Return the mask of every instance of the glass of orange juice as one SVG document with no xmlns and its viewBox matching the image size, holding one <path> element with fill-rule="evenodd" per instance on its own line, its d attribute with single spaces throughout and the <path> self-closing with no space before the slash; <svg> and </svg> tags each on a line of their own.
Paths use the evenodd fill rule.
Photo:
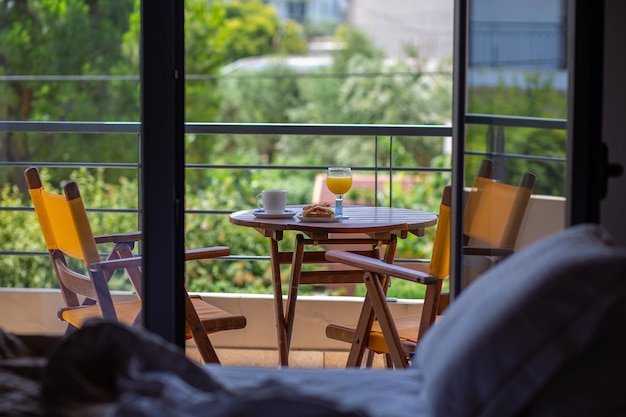
<svg viewBox="0 0 626 417">
<path fill-rule="evenodd" d="M 328 167 L 327 172 L 326 185 L 329 190 L 336 195 L 335 215 L 340 218 L 343 217 L 343 195 L 349 191 L 352 186 L 352 179 L 351 168 L 347 167 Z"/>
</svg>

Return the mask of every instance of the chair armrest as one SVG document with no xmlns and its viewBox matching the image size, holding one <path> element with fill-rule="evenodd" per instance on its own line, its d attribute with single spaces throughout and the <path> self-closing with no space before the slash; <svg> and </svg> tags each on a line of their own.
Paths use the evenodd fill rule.
<svg viewBox="0 0 626 417">
<path fill-rule="evenodd" d="M 328 261 L 341 263 L 367 271 L 403 279 L 414 282 L 425 284 L 430 284 L 438 282 L 438 278 L 424 272 L 392 264 L 387 263 L 379 259 L 340 250 L 331 250 L 326 252 L 325 257 Z"/>
<path fill-rule="evenodd" d="M 471 247 L 465 246 L 463 249 L 463 255 L 476 256 L 486 256 L 505 257 L 514 253 L 513 249 L 498 248 L 478 247 Z"/>
<path fill-rule="evenodd" d="M 208 259 L 231 255 L 229 247 L 223 246 L 217 246 L 211 247 L 185 250 L 185 261 L 194 260 Z"/>
<path fill-rule="evenodd" d="M 89 264 L 89 270 L 94 272 L 99 271 L 109 271 L 113 270 L 129 268 L 140 267 L 142 266 L 142 256 L 136 256 L 131 258 L 121 258 L 109 260 L 105 260 Z"/>
<path fill-rule="evenodd" d="M 98 262 L 91 263 L 88 268 L 92 271 L 104 271 L 138 267 L 142 267 L 142 256 L 133 256 L 135 257 L 105 260 Z M 228 256 L 230 253 L 230 248 L 223 246 L 217 246 L 215 247 L 202 248 L 185 251 L 185 260 L 194 260 L 209 259 L 224 256 Z"/>
<path fill-rule="evenodd" d="M 94 237 L 96 244 L 109 243 L 134 242 L 141 240 L 142 236 L 142 232 L 136 231 L 137 232 L 119 233 L 121 234 L 101 235 Z"/>
</svg>

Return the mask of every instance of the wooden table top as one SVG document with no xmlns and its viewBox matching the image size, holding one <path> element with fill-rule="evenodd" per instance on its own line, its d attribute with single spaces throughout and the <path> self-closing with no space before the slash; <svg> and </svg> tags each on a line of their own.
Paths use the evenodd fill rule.
<svg viewBox="0 0 626 417">
<path fill-rule="evenodd" d="M 283 219 L 258 218 L 252 213 L 256 210 L 246 210 L 235 212 L 230 215 L 230 220 L 232 224 L 254 228 L 259 230 L 272 232 L 289 230 L 300 231 L 311 235 L 337 233 L 365 233 L 369 234 L 386 233 L 396 233 L 403 239 L 408 232 L 418 235 L 422 235 L 425 228 L 433 226 L 437 223 L 437 214 L 428 212 L 409 209 L 385 207 L 355 206 L 346 205 L 343 214 L 349 218 L 336 222 L 328 222 L 318 223 L 302 221 L 298 218 L 302 211 L 302 206 L 288 206 L 287 209 L 293 210 L 297 213 L 292 217 Z"/>
</svg>

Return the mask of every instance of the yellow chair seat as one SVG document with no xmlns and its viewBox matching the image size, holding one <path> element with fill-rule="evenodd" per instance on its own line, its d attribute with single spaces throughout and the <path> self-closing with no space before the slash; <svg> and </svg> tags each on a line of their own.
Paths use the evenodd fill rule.
<svg viewBox="0 0 626 417">
<path fill-rule="evenodd" d="M 403 344 L 410 343 L 415 344 L 417 341 L 417 336 L 419 332 L 419 325 L 421 317 L 419 316 L 409 316 L 394 320 L 401 340 Z M 386 343 L 379 323 L 376 320 L 373 324 L 368 343 L 368 349 L 372 350 L 378 353 L 390 353 Z"/>
<path fill-rule="evenodd" d="M 189 296 L 206 333 L 211 333 L 220 331 L 226 329 L 243 329 L 246 325 L 246 318 L 242 315 L 234 315 L 204 301 L 200 297 L 194 296 Z M 186 337 L 191 337 L 188 328 Z"/>
<path fill-rule="evenodd" d="M 88 306 L 74 307 L 61 309 L 60 314 L 60 318 L 78 328 L 82 327 L 85 322 L 89 319 L 96 318 L 102 318 L 100 307 L 96 305 Z M 118 302 L 114 303 L 115 310 L 119 321 L 130 326 L 134 323 L 135 319 L 140 312 L 142 307 L 142 304 L 140 300 L 134 300 L 132 301 Z"/>
<path fill-rule="evenodd" d="M 409 316 L 394 320 L 402 343 L 415 344 L 419 330 L 420 316 Z M 370 333 L 367 348 L 377 353 L 390 353 L 386 343 L 379 323 L 375 320 Z M 340 340 L 351 343 L 356 332 L 356 324 L 341 326 L 343 325 L 331 324 L 327 327 L 326 333 L 328 337 L 333 339 Z"/>
<path fill-rule="evenodd" d="M 234 315 L 204 301 L 199 297 L 191 296 L 191 301 L 205 329 L 206 334 L 221 331 L 225 328 L 232 329 L 239 329 L 246 327 L 246 320 L 244 316 L 240 315 Z M 75 327 L 80 328 L 88 319 L 95 318 L 103 318 L 99 307 L 94 305 L 62 309 L 60 313 L 61 319 L 70 323 Z M 140 300 L 120 302 L 114 303 L 115 310 L 119 321 L 128 325 L 132 325 L 142 308 L 142 304 Z M 192 336 L 187 325 L 186 330 L 185 338 L 189 340 Z"/>
</svg>

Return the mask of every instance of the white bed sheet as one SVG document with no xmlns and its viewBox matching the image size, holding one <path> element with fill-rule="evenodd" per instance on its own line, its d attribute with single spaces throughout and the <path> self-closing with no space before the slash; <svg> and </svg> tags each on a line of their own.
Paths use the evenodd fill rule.
<svg viewBox="0 0 626 417">
<path fill-rule="evenodd" d="M 419 370 L 415 368 L 395 371 L 391 370 L 357 369 L 257 368 L 205 365 L 208 373 L 226 388 L 235 392 L 257 388 L 259 389 L 274 385 L 282 386 L 293 391 L 294 396 L 301 395 L 315 397 L 321 401 L 332 402 L 348 410 L 361 410 L 371 417 L 380 416 L 388 417 L 425 416 L 426 412 L 420 395 L 422 380 Z"/>
</svg>

